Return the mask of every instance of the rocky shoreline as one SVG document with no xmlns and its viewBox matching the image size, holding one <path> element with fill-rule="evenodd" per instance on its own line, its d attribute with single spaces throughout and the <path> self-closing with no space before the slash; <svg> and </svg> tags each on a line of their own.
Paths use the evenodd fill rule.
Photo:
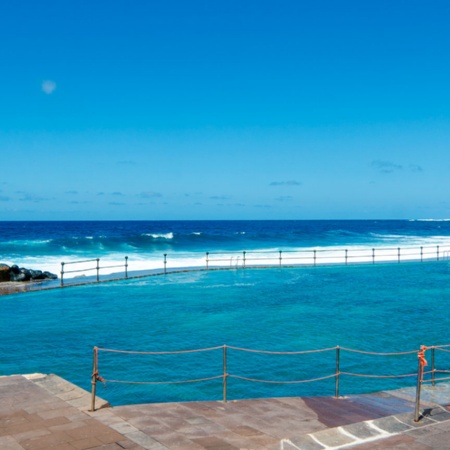
<svg viewBox="0 0 450 450">
<path fill-rule="evenodd" d="M 54 280 L 58 278 L 58 276 L 50 272 L 46 271 L 37 270 L 26 268 L 20 268 L 16 265 L 9 266 L 5 264 L 0 263 L 0 283 L 9 282 L 26 282 L 33 281 Z"/>
</svg>

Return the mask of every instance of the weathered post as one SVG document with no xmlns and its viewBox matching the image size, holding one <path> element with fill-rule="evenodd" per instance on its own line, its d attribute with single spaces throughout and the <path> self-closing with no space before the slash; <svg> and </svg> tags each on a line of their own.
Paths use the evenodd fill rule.
<svg viewBox="0 0 450 450">
<path fill-rule="evenodd" d="M 91 411 L 94 412 L 95 410 L 96 385 L 98 374 L 98 348 L 94 346 L 93 355 L 93 372 L 91 378 L 91 383 L 92 387 L 91 394 Z"/>
<path fill-rule="evenodd" d="M 99 258 L 96 258 L 96 281 L 99 282 L 99 268 L 100 270 L 99 263 Z"/>
<path fill-rule="evenodd" d="M 167 272 L 167 254 L 164 254 L 164 274 L 168 273 Z"/>
<path fill-rule="evenodd" d="M 339 398 L 339 386 L 340 366 L 340 348 L 338 345 L 336 348 L 336 367 L 335 386 L 335 397 L 338 398 Z"/>
<path fill-rule="evenodd" d="M 63 262 L 61 262 L 61 275 L 60 284 L 62 288 L 64 285 L 63 276 L 64 278 L 64 267 L 65 263 Z"/>
<path fill-rule="evenodd" d="M 225 344 L 223 347 L 223 402 L 226 403 L 227 401 L 227 376 L 228 378 L 227 369 L 227 347 Z"/>
<path fill-rule="evenodd" d="M 427 365 L 427 361 L 425 359 L 425 353 L 426 347 L 422 345 L 418 353 L 418 371 L 417 380 L 416 393 L 415 410 L 414 421 L 417 422 L 419 421 L 420 400 L 422 380 L 423 380 L 423 368 Z"/>
<path fill-rule="evenodd" d="M 125 256 L 125 278 L 128 278 L 128 256 Z"/>
</svg>

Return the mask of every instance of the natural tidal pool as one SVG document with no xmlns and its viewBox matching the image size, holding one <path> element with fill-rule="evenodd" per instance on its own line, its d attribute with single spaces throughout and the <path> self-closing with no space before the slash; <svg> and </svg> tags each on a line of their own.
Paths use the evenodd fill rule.
<svg viewBox="0 0 450 450">
<path fill-rule="evenodd" d="M 450 266 L 447 261 L 436 262 L 267 269 L 246 269 L 215 271 L 197 271 L 0 297 L 0 316 L 2 335 L 0 350 L 0 375 L 23 373 L 54 373 L 86 389 L 90 389 L 93 347 L 142 351 L 174 351 L 207 348 L 224 345 L 276 352 L 290 352 L 328 348 L 337 346 L 369 352 L 402 352 L 419 349 L 420 345 L 440 345 L 449 344 Z M 176 381 L 215 377 L 223 374 L 223 350 L 171 355 L 137 355 L 99 352 L 99 374 L 108 380 L 145 381 Z M 227 373 L 241 377 L 274 381 L 304 380 L 332 375 L 335 371 L 335 351 L 292 355 L 256 353 L 227 349 Z M 99 384 L 97 393 L 114 405 L 147 402 L 203 400 L 220 400 L 222 396 L 222 378 L 196 383 L 151 385 L 111 383 Z M 255 382 L 228 377 L 228 399 L 308 395 L 334 395 L 334 378 L 312 383 L 280 384 Z M 342 372 L 385 375 L 415 373 L 417 369 L 417 354 L 383 357 L 340 350 L 340 368 Z M 375 379 L 341 375 L 340 389 L 341 395 L 415 385 L 415 378 Z M 436 356 L 437 368 L 450 369 L 449 353 L 439 352 Z"/>
</svg>

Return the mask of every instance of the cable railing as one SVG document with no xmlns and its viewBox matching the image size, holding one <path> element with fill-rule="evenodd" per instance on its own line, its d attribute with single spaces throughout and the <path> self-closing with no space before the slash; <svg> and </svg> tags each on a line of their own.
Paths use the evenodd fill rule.
<svg viewBox="0 0 450 450">
<path fill-rule="evenodd" d="M 222 402 L 228 402 L 229 380 L 235 379 L 251 383 L 264 383 L 274 385 L 296 385 L 334 379 L 334 396 L 338 399 L 341 395 L 340 381 L 344 377 L 379 379 L 377 380 L 416 378 L 416 394 L 415 421 L 420 420 L 420 395 L 422 383 L 430 383 L 434 386 L 436 382 L 450 380 L 450 370 L 436 368 L 436 351 L 450 353 L 450 344 L 429 347 L 421 346 L 419 350 L 414 350 L 398 352 L 373 352 L 354 349 L 338 346 L 313 350 L 293 351 L 277 351 L 259 350 L 225 345 L 213 347 L 187 350 L 167 351 L 134 351 L 94 347 L 93 352 L 93 371 L 91 379 L 92 386 L 91 401 L 91 411 L 95 411 L 96 386 L 97 382 L 108 383 L 144 385 L 166 385 L 207 382 L 213 380 L 222 380 Z M 219 356 L 216 356 L 216 368 L 221 367 L 220 373 L 207 372 L 212 364 L 195 364 L 196 370 L 190 378 L 139 380 L 112 378 L 108 377 L 108 370 L 113 370 L 117 368 L 115 364 L 109 361 L 109 365 L 102 366 L 102 375 L 100 376 L 99 354 L 106 353 L 113 355 L 130 355 L 148 358 L 155 358 L 161 356 L 174 356 L 180 358 L 181 355 L 206 353 L 219 352 Z M 305 374 L 303 378 L 280 379 L 266 378 L 259 375 L 250 376 L 241 372 L 230 370 L 229 364 L 230 352 L 271 356 L 291 356 L 302 359 L 307 355 L 317 357 L 318 354 L 330 355 L 328 362 L 332 367 L 328 373 L 319 374 L 308 364 L 309 372 L 301 372 Z M 378 358 L 389 358 L 404 357 L 408 358 L 407 367 L 414 367 L 414 362 L 418 361 L 418 370 L 413 369 L 404 372 L 404 365 L 380 363 L 376 365 L 366 363 L 368 368 L 359 372 L 351 371 L 343 366 L 342 353 L 346 352 Z M 286 374 L 297 373 L 301 364 L 299 362 L 283 368 L 282 372 Z M 425 358 L 425 352 L 431 350 L 431 369 L 426 372 L 424 368 L 428 364 Z M 383 368 L 388 365 L 392 370 L 383 373 L 375 373 L 374 367 Z M 261 365 L 255 365 L 252 369 L 253 373 L 261 371 Z M 166 375 L 169 371 L 168 366 L 159 367 Z M 151 360 L 145 359 L 145 367 L 151 366 Z M 206 373 L 197 371 L 199 365 Z M 124 373 L 129 373 L 129 367 L 123 369 Z M 392 373 L 400 369 L 401 373 Z M 175 363 L 171 367 L 178 367 Z M 269 364 L 272 369 L 274 364 Z"/>
<path fill-rule="evenodd" d="M 130 275 L 128 271 L 129 263 L 128 256 L 125 256 L 125 263 L 121 264 L 100 266 L 100 258 L 67 262 L 61 262 L 60 283 L 64 287 L 64 278 L 67 274 L 95 272 L 94 280 L 100 282 L 100 271 L 115 268 L 124 268 L 124 275 L 113 279 L 129 278 L 178 272 L 202 270 L 290 267 L 301 266 L 336 265 L 416 262 L 448 260 L 450 255 L 450 246 L 436 246 L 427 247 L 388 247 L 348 249 L 321 248 L 317 249 L 293 250 L 283 250 L 221 251 L 201 253 L 164 253 L 160 266 L 156 260 L 156 268 L 143 271 L 145 275 Z M 196 264 L 186 266 L 186 260 L 195 260 Z M 76 265 L 76 269 L 69 270 L 65 267 L 69 265 Z M 83 283 L 78 276 L 77 284 Z M 151 263 L 155 264 L 154 258 Z"/>
</svg>

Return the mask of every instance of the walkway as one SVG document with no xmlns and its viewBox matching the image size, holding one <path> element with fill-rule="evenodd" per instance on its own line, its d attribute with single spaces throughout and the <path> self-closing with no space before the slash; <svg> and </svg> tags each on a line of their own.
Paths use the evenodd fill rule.
<svg viewBox="0 0 450 450">
<path fill-rule="evenodd" d="M 442 384 L 434 388 L 426 388 L 423 397 L 424 418 L 416 425 L 413 419 L 415 389 L 407 389 L 335 399 L 328 397 L 280 398 L 223 402 L 200 402 L 133 405 L 110 408 L 101 398 L 97 400 L 98 411 L 88 413 L 90 394 L 55 375 L 37 375 L 0 377 L 0 448 L 6 450 L 45 450 L 50 449 L 67 450 L 82 449 L 109 450 L 133 449 L 166 450 L 233 450 L 237 449 L 272 450 L 328 450 L 341 448 L 430 450 L 448 449 L 450 440 L 450 411 L 444 405 L 450 402 L 450 385 Z"/>
</svg>

